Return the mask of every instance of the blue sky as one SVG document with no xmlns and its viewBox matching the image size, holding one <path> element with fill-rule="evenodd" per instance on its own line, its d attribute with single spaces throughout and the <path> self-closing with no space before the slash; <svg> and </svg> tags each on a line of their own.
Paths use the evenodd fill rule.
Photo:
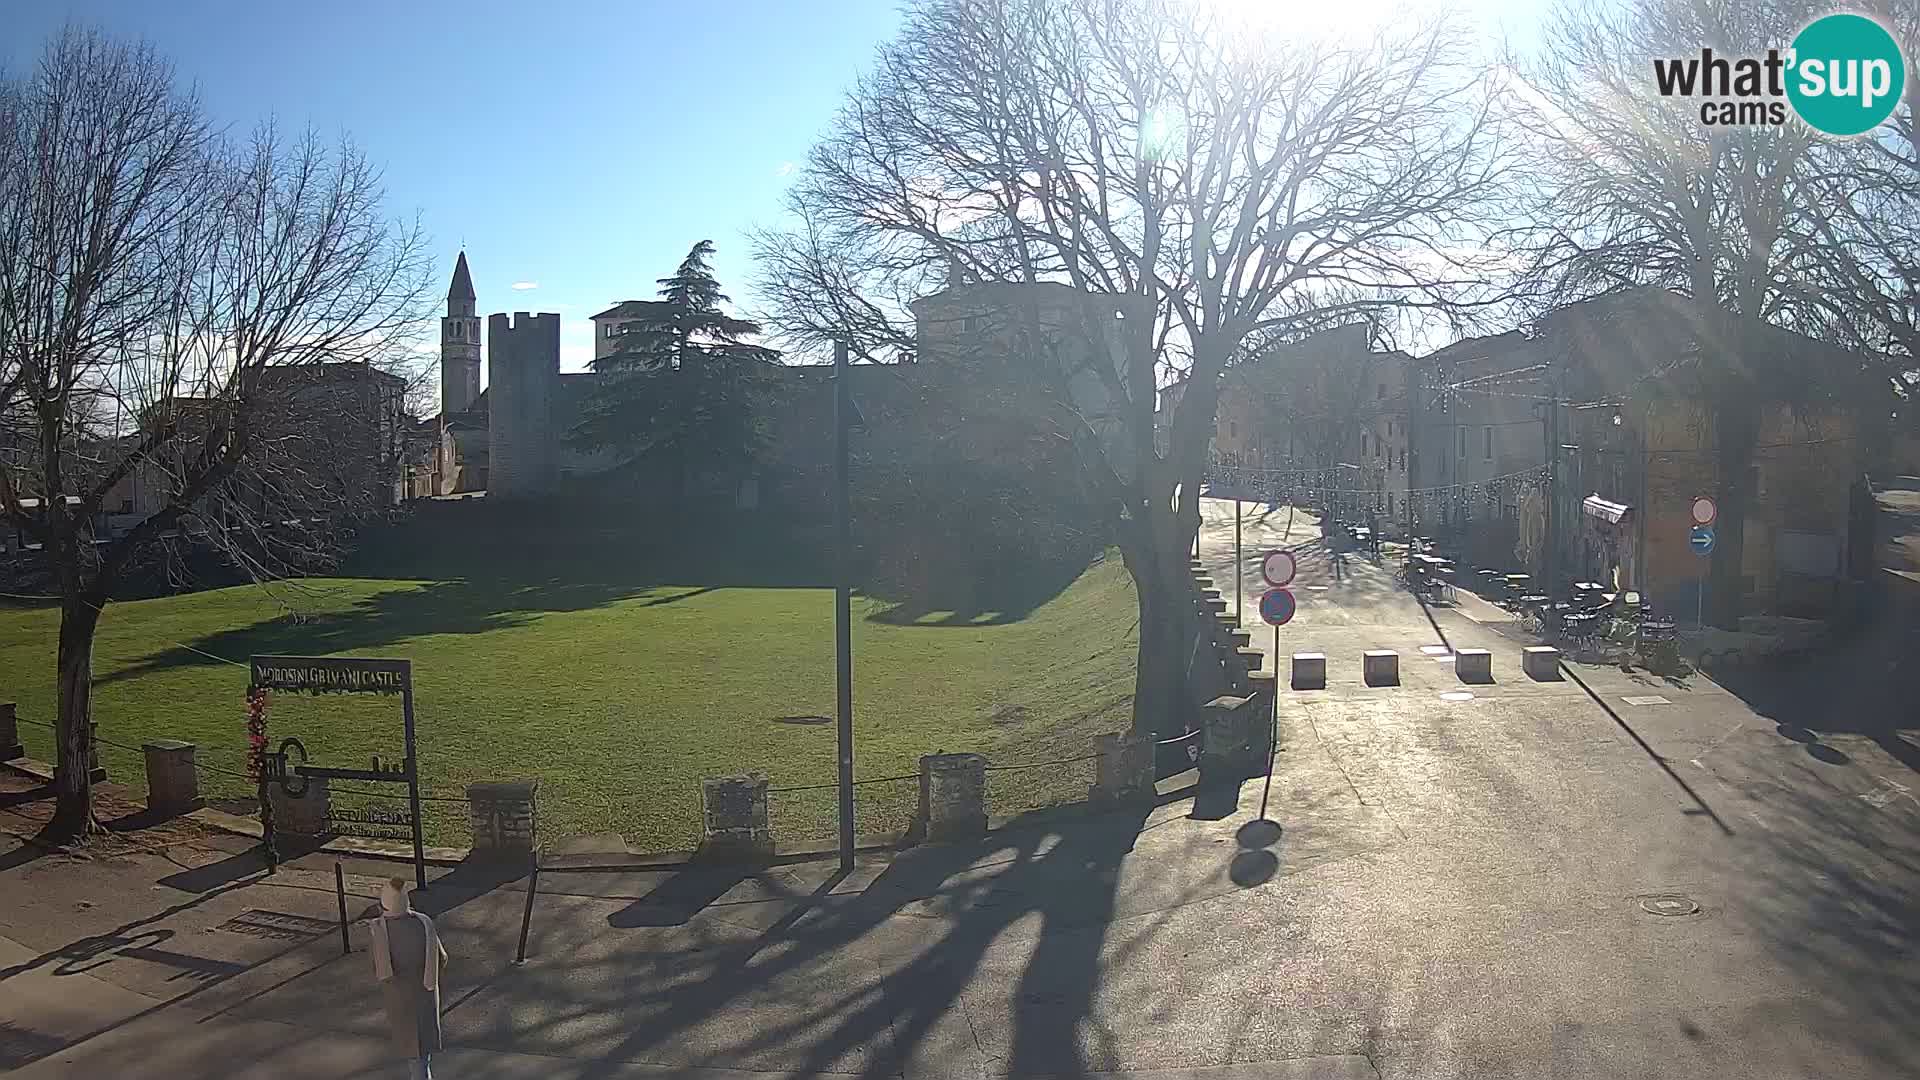
<svg viewBox="0 0 1920 1080">
<path fill-rule="evenodd" d="M 591 352 L 590 315 L 614 300 L 653 296 L 656 284 L 700 238 L 716 241 L 719 280 L 737 300 L 750 299 L 751 266 L 742 231 L 756 224 L 778 224 L 787 175 L 831 117 L 845 89 L 898 24 L 897 0 L 712 0 L 703 4 L 647 0 L 571 0 L 536 6 L 490 0 L 0 0 L 0 61 L 11 68 L 32 62 L 46 35 L 70 17 L 152 40 L 200 90 L 215 119 L 241 132 L 264 117 L 352 136 L 384 168 L 391 210 L 422 215 L 444 278 L 464 243 L 483 313 L 523 309 L 562 314 L 564 369 L 582 368 Z M 1249 6 L 1283 21 L 1392 17 L 1427 0 L 1349 0 L 1337 5 L 1280 0 L 1211 0 Z M 1541 5 L 1529 0 L 1462 0 L 1452 5 L 1487 28 L 1527 33 Z"/>
<path fill-rule="evenodd" d="M 0 0 L 0 58 L 10 69 L 33 61 L 46 35 L 72 16 L 123 34 L 148 37 L 174 60 L 183 79 L 196 80 L 213 116 L 242 130 L 271 113 L 286 123 L 351 134 L 384 169 L 391 209 L 421 215 L 445 275 L 464 240 L 482 312 L 525 309 L 561 312 L 568 370 L 590 357 L 590 315 L 613 300 L 648 296 L 698 239 L 715 240 L 720 280 L 736 298 L 746 295 L 750 268 L 742 230 L 779 218 L 784 166 L 799 162 L 871 52 L 898 25 L 894 0 L 729 0 L 707 4 L 630 0 L 536 4 L 441 0 Z"/>
</svg>

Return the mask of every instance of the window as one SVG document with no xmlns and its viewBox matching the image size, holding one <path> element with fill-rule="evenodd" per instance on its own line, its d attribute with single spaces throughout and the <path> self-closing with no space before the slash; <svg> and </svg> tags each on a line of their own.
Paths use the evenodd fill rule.
<svg viewBox="0 0 1920 1080">
<path fill-rule="evenodd" d="M 1237 437 L 1237 421 L 1230 421 L 1228 426 L 1230 439 L 1231 438 Z"/>
<path fill-rule="evenodd" d="M 1386 384 L 1384 382 L 1377 384 L 1376 400 L 1384 399 L 1386 395 Z"/>
<path fill-rule="evenodd" d="M 1493 438 L 1494 432 L 1493 427 L 1489 426 L 1484 428 L 1484 450 L 1483 455 L 1484 459 L 1489 460 L 1493 459 Z"/>
<path fill-rule="evenodd" d="M 1467 440 L 1466 432 L 1464 427 L 1457 428 L 1457 439 L 1458 443 L 1457 456 L 1464 458 L 1467 453 L 1467 448 L 1466 444 Z"/>
</svg>

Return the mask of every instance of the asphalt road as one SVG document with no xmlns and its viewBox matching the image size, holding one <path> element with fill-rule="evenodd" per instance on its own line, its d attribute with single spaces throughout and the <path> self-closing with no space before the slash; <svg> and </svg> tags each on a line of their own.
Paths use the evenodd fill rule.
<svg viewBox="0 0 1920 1080">
<path fill-rule="evenodd" d="M 748 1078 L 745 1071 L 878 1077 L 1125 1074 L 1198 1080 L 1911 1077 L 1920 1074 L 1920 975 L 1912 951 L 1920 867 L 1920 778 L 1870 735 L 1781 724 L 1703 678 L 1665 680 L 1593 666 L 1541 684 L 1519 674 L 1520 643 L 1484 605 L 1429 612 L 1393 587 L 1385 569 L 1354 559 L 1336 581 L 1310 518 L 1283 510 L 1247 526 L 1248 612 L 1259 552 L 1272 543 L 1303 547 L 1299 613 L 1279 648 L 1328 654 L 1329 689 L 1281 692 L 1281 745 L 1268 802 L 1278 838 L 1255 827 L 1263 783 L 1082 819 L 1037 815 L 973 845 L 931 845 L 836 876 L 831 863 L 793 862 L 750 873 L 722 868 L 543 874 L 526 965 L 510 963 L 525 892 L 515 881 L 438 912 L 453 962 L 446 981 L 446 1075 Z M 383 1027 L 364 958 L 324 939 L 22 1070 L 22 1077 L 375 1076 Z M 1232 505 L 1209 503 L 1202 561 L 1232 572 Z M 1401 652 L 1401 686 L 1362 686 L 1359 654 L 1370 647 Z M 1495 682 L 1464 686 L 1452 670 L 1453 649 L 1493 649 Z M 112 981 L 127 958 L 107 951 L 86 977 Z"/>
</svg>

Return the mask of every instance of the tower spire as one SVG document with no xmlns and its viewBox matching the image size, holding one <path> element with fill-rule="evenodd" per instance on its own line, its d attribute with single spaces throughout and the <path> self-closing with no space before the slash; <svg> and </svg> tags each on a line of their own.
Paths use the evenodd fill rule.
<svg viewBox="0 0 1920 1080">
<path fill-rule="evenodd" d="M 458 256 L 447 298 L 451 301 L 475 301 L 476 297 L 463 249 Z"/>
</svg>

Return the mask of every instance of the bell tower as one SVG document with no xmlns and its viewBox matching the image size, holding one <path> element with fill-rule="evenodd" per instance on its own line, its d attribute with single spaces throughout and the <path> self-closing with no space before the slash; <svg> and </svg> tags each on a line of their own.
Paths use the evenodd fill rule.
<svg viewBox="0 0 1920 1080">
<path fill-rule="evenodd" d="M 465 411 L 471 407 L 481 392 L 481 325 L 475 311 L 476 297 L 463 250 L 458 257 L 447 297 L 447 314 L 442 320 L 441 359 L 441 401 L 443 414 Z"/>
</svg>

